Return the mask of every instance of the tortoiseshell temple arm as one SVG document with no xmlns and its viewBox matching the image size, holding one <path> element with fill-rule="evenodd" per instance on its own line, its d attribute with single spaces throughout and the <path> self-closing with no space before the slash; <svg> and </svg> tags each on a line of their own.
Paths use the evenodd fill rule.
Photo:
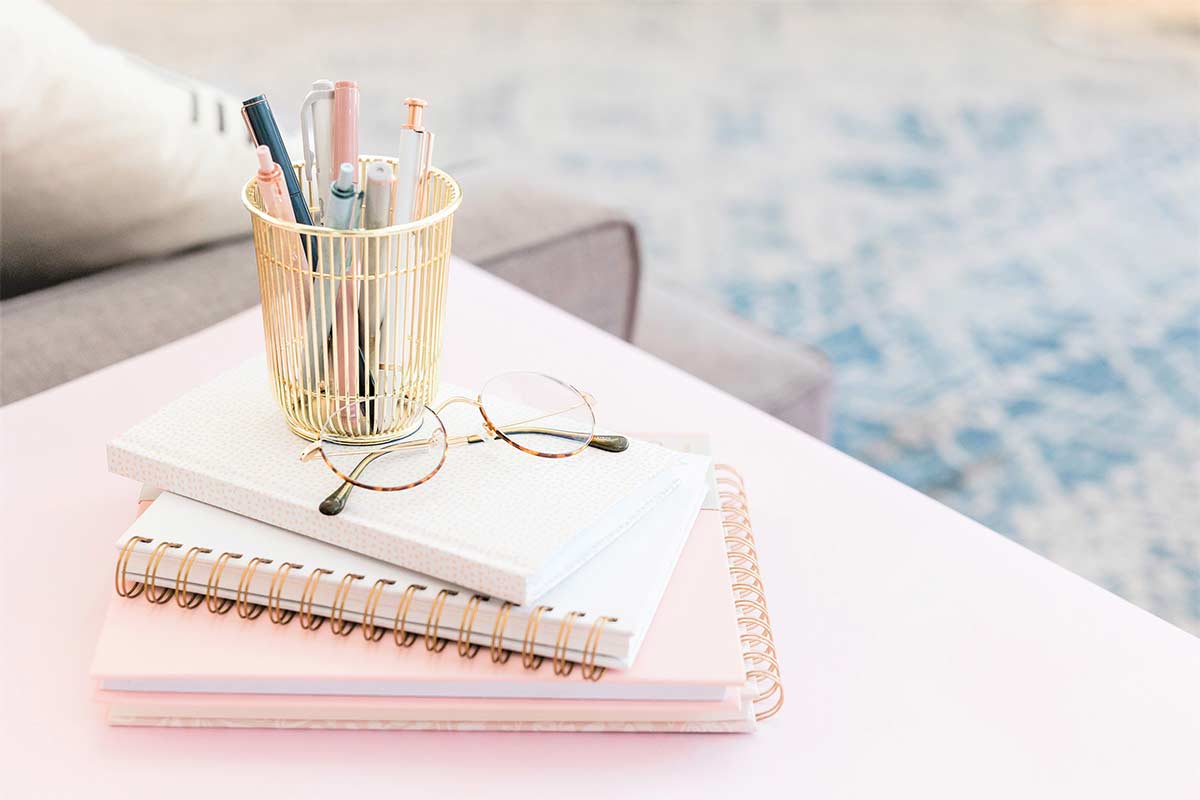
<svg viewBox="0 0 1200 800">
<path fill-rule="evenodd" d="M 607 452 L 622 452 L 628 449 L 629 441 L 626 437 L 619 435 L 594 435 L 586 446 Z M 553 436 L 564 438 L 575 438 L 575 435 L 552 429 L 531 427 L 525 428 L 506 428 L 502 431 L 507 435 L 526 435 L 535 434 Z M 477 435 L 468 437 L 467 443 L 471 444 L 480 443 L 488 440 Z"/>
<path fill-rule="evenodd" d="M 355 487 L 351 482 L 345 481 L 319 504 L 319 509 L 322 514 L 329 516 L 338 515 L 344 508 L 350 494 Z M 627 437 L 619 435 L 595 435 L 587 446 L 607 452 L 622 452 L 628 449 L 629 441 Z M 350 474 L 351 479 L 356 479 L 368 465 L 389 451 L 384 450 L 365 456 Z M 506 430 L 506 433 L 518 435 L 536 433 L 555 435 L 551 429 L 531 429 Z M 483 443 L 492 440 L 476 434 L 466 437 L 465 442 L 469 444 Z"/>
<path fill-rule="evenodd" d="M 319 509 L 322 514 L 329 516 L 336 515 L 342 511 L 354 486 L 351 482 L 345 481 L 319 504 Z M 386 451 L 382 451 L 368 455 L 363 458 L 350 474 L 351 479 L 356 479 L 369 464 L 386 453 Z"/>
<path fill-rule="evenodd" d="M 597 449 L 607 452 L 622 452 L 628 449 L 629 445 L 629 441 L 626 436 L 616 435 L 597 435 L 593 437 L 588 446 Z"/>
</svg>

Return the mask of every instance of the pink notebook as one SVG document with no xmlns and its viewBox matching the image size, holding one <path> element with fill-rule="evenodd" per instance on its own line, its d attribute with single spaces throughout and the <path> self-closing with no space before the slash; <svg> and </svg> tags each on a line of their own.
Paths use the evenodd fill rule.
<svg viewBox="0 0 1200 800">
<path fill-rule="evenodd" d="M 409 698 L 170 694 L 98 691 L 97 697 L 106 704 L 108 723 L 123 726 L 338 729 L 434 730 L 694 732 L 752 732 L 756 726 L 753 692 L 748 686 L 729 693 L 725 699 L 713 702 L 659 701 L 512 700 L 463 697 L 452 702 L 436 698 Z"/>
<path fill-rule="evenodd" d="M 748 631 L 746 618 L 756 605 L 766 609 L 749 536 L 730 524 L 745 516 L 743 502 L 700 513 L 636 661 L 630 670 L 608 670 L 597 680 L 583 680 L 580 669 L 567 676 L 555 675 L 549 659 L 537 671 L 522 669 L 518 653 L 506 664 L 494 664 L 486 648 L 474 659 L 444 658 L 427 650 L 420 639 L 409 648 L 365 641 L 358 628 L 348 636 L 272 624 L 264 615 L 253 621 L 155 605 L 140 599 L 112 599 L 91 669 L 113 724 L 245 726 L 510 729 L 659 730 L 748 730 L 767 701 L 772 713 L 783 693 L 777 681 L 763 689 L 763 652 L 753 646 L 770 635 L 760 622 Z M 773 645 L 765 658 L 774 664 Z"/>
</svg>

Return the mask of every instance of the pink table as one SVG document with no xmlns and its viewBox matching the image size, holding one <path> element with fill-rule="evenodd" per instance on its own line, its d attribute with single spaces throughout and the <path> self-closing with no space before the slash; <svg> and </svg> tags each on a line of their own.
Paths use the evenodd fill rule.
<svg viewBox="0 0 1200 800">
<path fill-rule="evenodd" d="M 745 474 L 787 691 L 787 705 L 754 736 L 506 734 L 109 729 L 92 701 L 87 670 L 101 614 L 111 595 L 112 540 L 131 521 L 137 486 L 105 472 L 104 442 L 173 397 L 262 349 L 258 311 L 243 313 L 207 331 L 0 410 L 3 456 L 3 695 L 5 796 L 136 796 L 153 792 L 174 798 L 350 796 L 538 796 L 887 797 L 1200 797 L 1200 641 L 795 430 L 460 261 L 453 274 L 444 377 L 470 386 L 503 369 L 534 368 L 571 378 L 597 395 L 605 423 L 632 430 L 710 430 L 718 456 Z"/>
</svg>

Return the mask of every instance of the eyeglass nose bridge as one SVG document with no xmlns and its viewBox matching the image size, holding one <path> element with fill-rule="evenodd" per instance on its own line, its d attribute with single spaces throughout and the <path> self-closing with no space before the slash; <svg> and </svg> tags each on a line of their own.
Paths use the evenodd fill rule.
<svg viewBox="0 0 1200 800">
<path fill-rule="evenodd" d="M 479 411 L 482 418 L 482 423 L 485 431 L 491 439 L 497 438 L 499 434 L 487 416 L 480 399 L 463 396 L 454 396 L 445 400 L 436 408 L 435 413 L 439 415 L 448 407 L 455 404 L 465 404 L 473 406 Z"/>
<path fill-rule="evenodd" d="M 439 414 L 448 407 L 454 404 L 463 403 L 474 406 L 482 411 L 482 403 L 477 399 L 464 396 L 455 396 L 449 398 L 444 401 L 435 409 L 435 413 Z"/>
</svg>

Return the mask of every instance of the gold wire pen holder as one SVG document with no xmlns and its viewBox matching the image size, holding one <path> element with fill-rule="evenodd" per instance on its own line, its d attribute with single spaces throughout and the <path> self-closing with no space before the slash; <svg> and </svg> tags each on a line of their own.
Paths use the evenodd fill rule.
<svg viewBox="0 0 1200 800">
<path fill-rule="evenodd" d="M 380 228 L 339 230 L 284 221 L 265 212 L 254 177 L 244 186 L 243 203 L 250 212 L 257 263 L 268 366 L 272 388 L 292 432 L 314 441 L 328 421 L 338 439 L 352 444 L 395 440 L 412 430 L 437 392 L 453 217 L 462 200 L 460 186 L 446 173 L 432 168 L 416 189 L 416 207 L 424 212 L 419 220 Z M 359 160 L 359 187 L 366 186 L 365 166 L 374 161 L 385 161 L 396 175 L 397 159 L 363 155 Z M 303 162 L 293 163 L 310 208 L 315 207 L 316 185 L 303 177 Z M 355 219 L 363 219 L 361 205 Z"/>
</svg>

